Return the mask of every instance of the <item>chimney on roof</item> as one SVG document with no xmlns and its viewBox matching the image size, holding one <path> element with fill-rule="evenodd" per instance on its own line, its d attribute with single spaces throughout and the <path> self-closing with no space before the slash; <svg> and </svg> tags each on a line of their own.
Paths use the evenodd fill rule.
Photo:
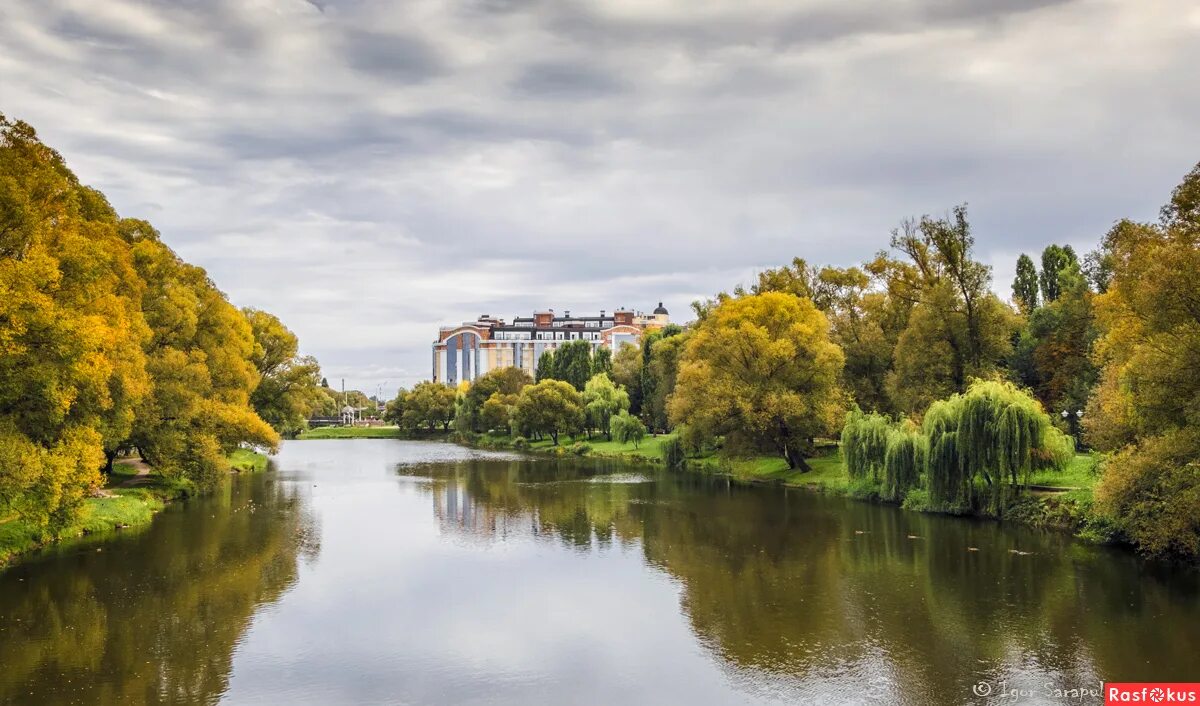
<svg viewBox="0 0 1200 706">
<path fill-rule="evenodd" d="M 568 318 L 570 317 L 570 310 L 565 310 L 564 312 L 564 316 Z"/>
</svg>

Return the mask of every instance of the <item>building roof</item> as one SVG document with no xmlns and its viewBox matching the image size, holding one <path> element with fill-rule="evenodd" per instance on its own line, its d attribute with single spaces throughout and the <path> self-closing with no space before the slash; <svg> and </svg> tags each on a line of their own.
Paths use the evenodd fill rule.
<svg viewBox="0 0 1200 706">
<path fill-rule="evenodd" d="M 669 315 L 668 310 L 663 306 L 663 302 L 660 301 L 655 309 L 653 313 L 656 315 Z"/>
</svg>

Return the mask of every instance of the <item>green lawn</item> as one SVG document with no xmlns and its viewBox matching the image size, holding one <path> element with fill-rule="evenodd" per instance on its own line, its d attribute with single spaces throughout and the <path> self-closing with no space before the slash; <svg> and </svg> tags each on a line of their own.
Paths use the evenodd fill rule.
<svg viewBox="0 0 1200 706">
<path fill-rule="evenodd" d="M 1030 484 L 1043 486 L 1088 489 L 1092 488 L 1098 479 L 1096 472 L 1097 458 L 1095 454 L 1077 453 L 1065 471 L 1047 470 L 1039 471 L 1031 474 Z"/>
<path fill-rule="evenodd" d="M 825 451 L 817 456 L 807 459 L 810 470 L 806 471 L 789 469 L 786 460 L 780 457 L 770 456 L 724 460 L 735 479 L 781 482 L 790 485 L 800 485 L 815 486 L 836 490 L 846 490 L 848 480 L 842 462 L 840 450 L 835 449 Z"/>
<path fill-rule="evenodd" d="M 590 440 L 583 436 L 575 438 L 565 435 L 559 436 L 559 446 L 569 453 L 576 442 L 587 444 L 590 448 L 589 456 L 612 457 L 628 457 L 639 456 L 650 459 L 661 459 L 661 445 L 667 440 L 674 437 L 671 433 L 655 436 L 647 436 L 638 444 L 609 441 L 602 435 L 596 434 Z M 547 438 L 537 441 L 531 441 L 529 446 L 531 450 L 544 451 L 553 449 L 554 445 L 551 439 Z M 510 440 L 507 436 L 489 435 L 489 439 L 502 442 Z"/>
<path fill-rule="evenodd" d="M 230 455 L 229 460 L 233 468 L 240 472 L 260 472 L 266 470 L 268 463 L 268 456 L 248 449 L 237 449 Z"/>
<path fill-rule="evenodd" d="M 322 427 L 307 430 L 298 435 L 297 439 L 304 440 L 324 439 L 403 438 L 399 427 Z"/>
<path fill-rule="evenodd" d="M 187 480 L 165 477 L 154 472 L 138 478 L 136 466 L 127 462 L 117 462 L 107 481 L 105 489 L 109 496 L 86 498 L 76 523 L 48 537 L 40 536 L 34 527 L 14 517 L 0 518 L 0 567 L 19 554 L 32 550 L 45 543 L 72 539 L 81 535 L 98 533 L 148 524 L 166 503 L 192 493 L 193 485 Z M 266 470 L 268 458 L 264 455 L 247 449 L 239 449 L 229 456 L 231 465 L 240 472 L 254 472 Z M 127 487 L 123 485 L 128 482 L 136 483 Z"/>
</svg>

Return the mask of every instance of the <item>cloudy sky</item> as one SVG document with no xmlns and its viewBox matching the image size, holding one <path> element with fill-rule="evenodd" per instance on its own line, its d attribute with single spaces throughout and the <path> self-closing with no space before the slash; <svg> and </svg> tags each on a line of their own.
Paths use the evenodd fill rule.
<svg viewBox="0 0 1200 706">
<path fill-rule="evenodd" d="M 429 345 L 439 324 L 489 314 L 508 317 L 542 307 L 576 310 L 651 308 L 660 300 L 681 320 L 692 300 L 750 279 L 757 270 L 800 257 L 845 266 L 872 256 L 900 219 L 968 202 L 981 257 L 995 267 L 996 289 L 1008 296 L 1015 256 L 1057 240 L 1087 250 L 1117 217 L 1152 218 L 1170 190 L 1200 157 L 1200 7 L 1192 0 L 889 0 L 885 2 L 722 0 L 185 0 L 5 0 L 0 7 L 0 112 L 31 122 L 83 180 L 103 190 L 122 214 L 150 219 L 184 258 L 203 266 L 238 305 L 266 308 L 282 317 L 335 384 L 390 391 L 429 376 Z"/>
</svg>

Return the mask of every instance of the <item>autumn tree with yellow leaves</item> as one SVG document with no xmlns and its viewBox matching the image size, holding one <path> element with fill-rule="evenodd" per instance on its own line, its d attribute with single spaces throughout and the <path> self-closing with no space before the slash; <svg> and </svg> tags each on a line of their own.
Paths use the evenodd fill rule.
<svg viewBox="0 0 1200 706">
<path fill-rule="evenodd" d="M 80 184 L 58 153 L 42 143 L 30 125 L 0 116 L 0 519 L 15 516 L 48 533 L 69 524 L 120 450 L 136 446 L 157 470 L 210 487 L 229 468 L 226 456 L 243 443 L 273 449 L 280 437 L 251 407 L 251 398 L 268 372 L 256 366 L 264 350 L 248 317 L 231 304 L 200 269 L 180 260 L 147 222 L 120 218 L 100 192 Z"/>
<path fill-rule="evenodd" d="M 790 468 L 808 469 L 804 457 L 811 455 L 814 436 L 832 434 L 840 423 L 847 401 L 838 383 L 844 362 L 842 350 L 830 340 L 828 319 L 809 300 L 782 291 L 726 299 L 713 308 L 691 334 L 680 360 L 678 378 L 667 409 L 673 424 L 684 423 L 705 436 L 724 436 L 735 446 L 772 451 L 786 460 Z"/>
</svg>

